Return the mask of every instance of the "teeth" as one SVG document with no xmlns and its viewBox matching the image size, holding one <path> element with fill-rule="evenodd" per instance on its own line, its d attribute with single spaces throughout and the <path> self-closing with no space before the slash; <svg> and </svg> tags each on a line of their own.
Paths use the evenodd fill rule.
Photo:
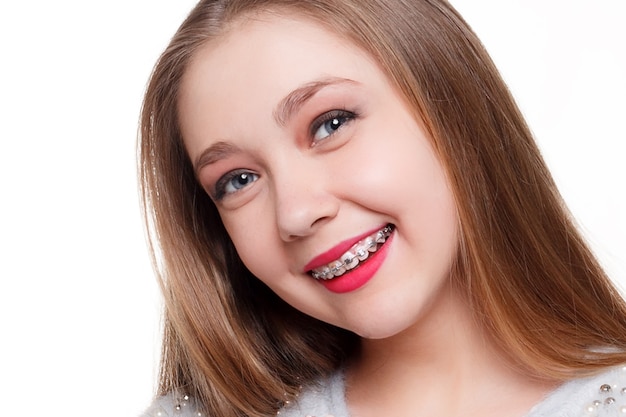
<svg viewBox="0 0 626 417">
<path fill-rule="evenodd" d="M 330 271 L 333 275 L 334 276 L 339 276 L 343 275 L 346 271 L 346 266 L 345 268 L 344 263 L 338 260 L 339 261 L 334 261 L 333 263 L 329 264 L 330 266 Z"/>
<path fill-rule="evenodd" d="M 355 253 L 360 261 L 363 261 L 368 258 L 369 254 L 369 253 L 366 247 L 357 247 Z"/>
<path fill-rule="evenodd" d="M 313 278 L 326 280 L 334 278 L 342 275 L 348 271 L 353 269 L 368 258 L 370 253 L 375 253 L 390 235 L 393 230 L 393 226 L 389 225 L 372 235 L 367 237 L 354 245 L 338 259 L 324 266 L 315 269 L 310 272 Z"/>
<path fill-rule="evenodd" d="M 370 252 L 375 252 L 377 249 L 378 245 L 374 238 L 370 236 L 365 239 L 364 244 L 365 248 Z"/>
<path fill-rule="evenodd" d="M 351 251 L 347 251 L 340 259 L 340 262 L 342 262 L 347 270 L 350 270 L 357 266 L 359 262 L 358 258 Z"/>
</svg>

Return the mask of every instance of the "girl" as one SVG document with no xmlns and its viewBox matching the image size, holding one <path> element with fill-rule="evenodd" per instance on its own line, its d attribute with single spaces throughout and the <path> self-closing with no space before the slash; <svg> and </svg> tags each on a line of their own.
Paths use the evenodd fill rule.
<svg viewBox="0 0 626 417">
<path fill-rule="evenodd" d="M 613 415 L 626 412 L 626 387 L 626 307 L 574 227 L 528 129 L 501 78 L 475 35 L 454 9 L 444 0 L 201 0 L 178 31 L 154 70 L 144 102 L 140 144 L 141 182 L 152 246 L 166 304 L 159 396 L 145 415 L 369 417 L 382 415 L 545 416 Z"/>
</svg>

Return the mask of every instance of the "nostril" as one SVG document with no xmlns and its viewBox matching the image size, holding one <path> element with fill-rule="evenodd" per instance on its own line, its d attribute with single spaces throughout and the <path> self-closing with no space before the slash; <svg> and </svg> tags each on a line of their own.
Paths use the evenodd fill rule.
<svg viewBox="0 0 626 417">
<path fill-rule="evenodd" d="M 281 235 L 285 241 L 289 241 L 312 234 L 323 225 L 330 221 L 337 215 L 339 207 L 339 202 L 332 195 L 326 195 L 322 197 L 317 197 L 310 195 L 296 201 L 292 201 L 287 205 L 277 206 L 277 222 Z"/>
</svg>

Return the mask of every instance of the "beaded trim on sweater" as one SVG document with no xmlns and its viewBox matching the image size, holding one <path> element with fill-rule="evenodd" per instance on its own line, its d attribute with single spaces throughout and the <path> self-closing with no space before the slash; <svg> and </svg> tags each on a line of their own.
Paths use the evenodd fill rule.
<svg viewBox="0 0 626 417">
<path fill-rule="evenodd" d="M 596 376 L 569 381 L 554 391 L 529 411 L 526 417 L 626 417 L 626 366 L 615 368 Z M 278 412 L 278 417 L 349 417 L 344 398 L 344 390 L 342 374 L 338 374 L 320 384 L 305 388 L 297 399 L 285 403 L 285 407 Z M 189 396 L 171 394 L 166 396 L 157 398 L 141 417 L 205 417 Z"/>
<path fill-rule="evenodd" d="M 191 397 L 184 394 L 171 394 L 169 395 L 156 398 L 152 404 L 140 417 L 203 417 L 205 416 L 199 409 Z"/>
<path fill-rule="evenodd" d="M 608 378 L 598 388 L 593 400 L 587 404 L 584 411 L 587 416 L 593 417 L 626 416 L 626 366 L 620 368 L 619 372 L 613 372 L 613 378 Z"/>
</svg>

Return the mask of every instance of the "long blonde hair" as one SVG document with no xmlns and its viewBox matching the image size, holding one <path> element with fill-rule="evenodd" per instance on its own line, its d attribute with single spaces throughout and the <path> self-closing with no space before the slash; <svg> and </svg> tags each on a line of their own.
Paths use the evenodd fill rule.
<svg viewBox="0 0 626 417">
<path fill-rule="evenodd" d="M 209 415 L 230 416 L 272 415 L 299 386 L 337 369 L 358 345 L 355 335 L 308 317 L 287 305 L 245 269 L 222 224 L 214 205 L 198 184 L 184 149 L 177 116 L 177 99 L 181 78 L 195 52 L 206 42 L 225 33 L 238 17 L 260 11 L 296 15 L 316 21 L 372 55 L 424 125 L 445 168 L 457 203 L 460 222 L 460 248 L 454 274 L 477 318 L 520 366 L 538 377 L 565 379 L 626 361 L 626 306 L 575 228 L 517 106 L 479 40 L 455 10 L 445 0 L 201 0 L 181 26 L 154 69 L 144 100 L 139 147 L 142 194 L 152 251 L 165 299 L 164 333 L 159 394 L 181 389 L 196 397 Z"/>
</svg>

